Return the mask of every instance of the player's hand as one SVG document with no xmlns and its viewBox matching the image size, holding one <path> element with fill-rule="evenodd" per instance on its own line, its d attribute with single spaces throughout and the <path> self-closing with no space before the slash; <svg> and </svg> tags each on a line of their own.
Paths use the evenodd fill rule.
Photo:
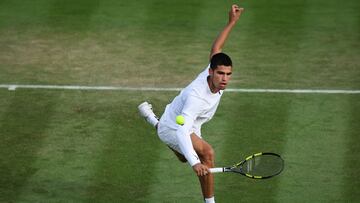
<svg viewBox="0 0 360 203">
<path fill-rule="evenodd" d="M 200 163 L 196 164 L 192 167 L 194 171 L 197 175 L 198 176 L 204 176 L 208 174 L 209 172 L 209 170 L 207 166 Z"/>
<path fill-rule="evenodd" d="M 239 21 L 239 19 L 241 15 L 243 11 L 244 13 L 244 8 L 240 8 L 239 6 L 234 4 L 233 6 L 232 4 L 231 10 L 229 12 L 229 23 L 235 23 L 238 19 Z"/>
</svg>

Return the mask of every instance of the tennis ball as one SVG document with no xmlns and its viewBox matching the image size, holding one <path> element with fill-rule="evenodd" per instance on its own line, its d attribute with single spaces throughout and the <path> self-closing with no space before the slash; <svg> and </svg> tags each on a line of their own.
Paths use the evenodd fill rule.
<svg viewBox="0 0 360 203">
<path fill-rule="evenodd" d="M 185 119 L 182 115 L 178 115 L 177 117 L 176 115 L 176 123 L 180 125 L 183 125 L 185 121 Z"/>
</svg>

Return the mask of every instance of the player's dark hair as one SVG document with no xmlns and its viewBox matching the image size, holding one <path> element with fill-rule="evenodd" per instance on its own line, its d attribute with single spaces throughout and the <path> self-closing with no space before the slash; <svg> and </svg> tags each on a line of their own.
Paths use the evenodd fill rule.
<svg viewBox="0 0 360 203">
<path fill-rule="evenodd" d="M 210 64 L 210 68 L 214 70 L 219 66 L 221 65 L 228 66 L 232 66 L 232 61 L 231 59 L 227 54 L 223 53 L 218 53 L 216 54 L 211 57 Z"/>
</svg>

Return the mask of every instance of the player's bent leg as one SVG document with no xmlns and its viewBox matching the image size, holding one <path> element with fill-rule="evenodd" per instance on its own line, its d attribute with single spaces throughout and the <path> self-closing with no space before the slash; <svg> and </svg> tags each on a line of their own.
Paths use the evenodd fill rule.
<svg viewBox="0 0 360 203">
<path fill-rule="evenodd" d="M 199 137 L 195 134 L 193 134 L 195 133 L 191 134 L 191 138 L 194 149 L 198 155 L 202 163 L 203 164 L 209 167 L 214 167 L 215 163 L 214 164 L 215 158 L 215 154 L 213 149 L 211 145 L 209 144 L 204 140 Z"/>
<path fill-rule="evenodd" d="M 194 149 L 198 155 L 202 163 L 203 164 L 210 168 L 215 166 L 214 165 L 214 157 L 215 159 L 214 151 L 210 144 L 209 144 L 195 134 L 191 134 L 191 138 Z M 202 190 L 203 195 L 205 199 L 212 198 L 214 197 L 214 179 L 213 174 L 209 173 L 208 175 L 204 176 L 200 176 L 199 178 Z"/>
</svg>

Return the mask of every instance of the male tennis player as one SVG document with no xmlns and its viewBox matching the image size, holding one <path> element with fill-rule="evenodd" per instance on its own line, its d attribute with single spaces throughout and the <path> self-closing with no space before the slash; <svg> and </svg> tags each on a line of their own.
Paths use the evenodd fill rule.
<svg viewBox="0 0 360 203">
<path fill-rule="evenodd" d="M 236 5 L 232 5 L 230 10 L 228 23 L 216 39 L 212 47 L 210 55 L 210 63 L 202 73 L 176 96 L 172 102 L 167 105 L 164 113 L 159 121 L 153 112 L 151 104 L 144 102 L 138 106 L 141 115 L 152 125 L 157 129 L 158 137 L 173 151 L 180 161 L 189 163 L 199 178 L 204 198 L 206 203 L 215 202 L 214 193 L 214 180 L 213 176 L 208 169 L 214 166 L 214 151 L 210 144 L 203 140 L 201 134 L 201 128 L 202 124 L 210 120 L 215 113 L 224 90 L 228 84 L 232 73 L 232 62 L 229 56 L 221 52 L 224 44 L 229 34 L 235 25 L 244 9 L 240 8 Z M 182 115 L 185 119 L 184 125 L 178 125 L 175 120 L 177 115 Z"/>
</svg>

